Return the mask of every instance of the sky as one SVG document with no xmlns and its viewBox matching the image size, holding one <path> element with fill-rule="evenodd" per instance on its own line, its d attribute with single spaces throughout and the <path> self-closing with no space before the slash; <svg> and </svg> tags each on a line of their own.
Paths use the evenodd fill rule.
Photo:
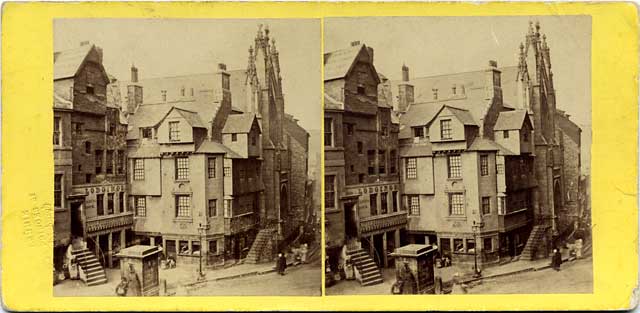
<svg viewBox="0 0 640 313">
<path fill-rule="evenodd" d="M 324 47 L 326 52 L 347 48 L 352 41 L 359 41 L 374 49 L 374 64 L 378 72 L 382 73 L 391 80 L 401 80 L 401 68 L 404 63 L 410 68 L 411 78 L 486 69 L 489 60 L 496 60 L 499 66 L 514 66 L 518 64 L 519 44 L 524 41 L 530 22 L 540 21 L 540 31 L 545 34 L 550 51 L 555 90 L 557 108 L 565 110 L 582 129 L 582 162 L 583 170 L 588 171 L 590 159 L 591 129 L 591 16 L 516 16 L 512 17 L 371 17 L 349 18 L 328 18 L 324 20 Z"/>
<path fill-rule="evenodd" d="M 300 120 L 300 125 L 309 130 L 320 129 L 321 117 L 321 34 L 320 21 L 316 19 L 261 19 L 55 19 L 54 24 L 54 51 L 58 51 L 78 47 L 82 41 L 89 41 L 103 49 L 103 64 L 108 73 L 121 80 L 130 80 L 130 68 L 133 63 L 139 70 L 140 79 L 201 73 L 216 72 L 218 63 L 226 63 L 228 70 L 246 69 L 249 46 L 254 44 L 254 40 L 259 24 L 269 25 L 270 37 L 276 39 L 276 46 L 279 51 L 281 72 L 286 112 L 293 115 Z"/>
</svg>

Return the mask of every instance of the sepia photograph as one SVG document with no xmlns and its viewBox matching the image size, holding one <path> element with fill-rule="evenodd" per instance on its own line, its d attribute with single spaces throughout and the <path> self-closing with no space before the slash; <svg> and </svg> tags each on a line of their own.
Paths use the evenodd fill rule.
<svg viewBox="0 0 640 313">
<path fill-rule="evenodd" d="M 53 114 L 54 195 L 53 296 L 216 296 L 221 295 L 320 296 L 322 284 L 321 215 L 321 27 L 318 19 L 53 19 Z"/>
<path fill-rule="evenodd" d="M 593 293 L 590 184 L 591 120 L 591 16 L 377 17 L 330 18 L 324 19 L 324 126 L 325 288 L 327 295 L 406 294 L 500 294 Z"/>
</svg>

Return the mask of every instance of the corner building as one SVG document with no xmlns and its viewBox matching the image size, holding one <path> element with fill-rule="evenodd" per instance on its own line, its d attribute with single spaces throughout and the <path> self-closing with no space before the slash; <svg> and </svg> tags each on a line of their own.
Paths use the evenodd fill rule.
<svg viewBox="0 0 640 313">
<path fill-rule="evenodd" d="M 402 195 L 399 177 L 398 158 L 399 154 L 398 139 L 399 124 L 390 104 L 378 96 L 378 86 L 381 80 L 374 66 L 372 48 L 355 41 L 349 48 L 324 54 L 324 115 L 325 183 L 325 218 L 326 250 L 331 268 L 336 270 L 346 254 L 351 255 L 356 267 L 363 273 L 362 285 L 382 282 L 379 272 L 369 274 L 369 265 L 372 261 L 380 267 L 389 267 L 393 265 L 393 259 L 389 254 L 401 245 L 407 222 L 406 212 L 400 204 Z"/>
</svg>

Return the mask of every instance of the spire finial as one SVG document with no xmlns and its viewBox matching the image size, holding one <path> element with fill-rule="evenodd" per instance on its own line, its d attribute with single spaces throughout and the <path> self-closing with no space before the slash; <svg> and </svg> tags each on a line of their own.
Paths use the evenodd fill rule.
<svg viewBox="0 0 640 313">
<path fill-rule="evenodd" d="M 537 33 L 539 34 L 540 26 L 539 20 L 538 22 L 537 20 L 535 24 L 536 32 Z"/>
<path fill-rule="evenodd" d="M 520 53 L 523 54 L 524 52 L 524 44 L 521 42 L 519 46 Z"/>
<path fill-rule="evenodd" d="M 533 23 L 530 19 L 529 22 L 529 33 L 533 33 Z"/>
</svg>

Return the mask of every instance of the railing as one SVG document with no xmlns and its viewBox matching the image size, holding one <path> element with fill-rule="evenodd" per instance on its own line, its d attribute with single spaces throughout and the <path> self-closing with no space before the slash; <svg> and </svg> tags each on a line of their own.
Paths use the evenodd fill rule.
<svg viewBox="0 0 640 313">
<path fill-rule="evenodd" d="M 225 234 L 233 234 L 243 232 L 248 230 L 254 227 L 257 223 L 256 219 L 252 211 L 251 213 L 244 214 L 232 217 L 226 217 L 224 220 L 224 230 Z"/>
<path fill-rule="evenodd" d="M 123 213 L 93 217 L 86 220 L 86 229 L 87 233 L 92 233 L 104 230 L 112 229 L 124 226 L 128 226 L 133 225 L 133 212 L 127 212 Z"/>
<path fill-rule="evenodd" d="M 386 229 L 395 227 L 401 225 L 407 224 L 407 211 L 400 211 L 381 215 L 377 215 L 371 216 L 364 218 L 360 221 L 360 232 L 364 234 L 378 230 Z"/>
</svg>

